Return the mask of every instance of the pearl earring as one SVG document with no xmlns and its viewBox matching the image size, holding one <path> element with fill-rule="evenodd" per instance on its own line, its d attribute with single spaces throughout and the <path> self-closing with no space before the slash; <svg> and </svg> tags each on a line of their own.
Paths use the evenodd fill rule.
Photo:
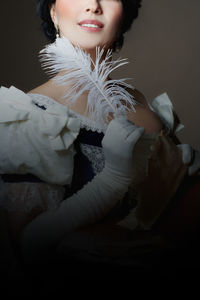
<svg viewBox="0 0 200 300">
<path fill-rule="evenodd" d="M 60 32 L 58 26 L 55 27 L 56 31 L 56 38 L 59 38 L 60 36 Z"/>
</svg>

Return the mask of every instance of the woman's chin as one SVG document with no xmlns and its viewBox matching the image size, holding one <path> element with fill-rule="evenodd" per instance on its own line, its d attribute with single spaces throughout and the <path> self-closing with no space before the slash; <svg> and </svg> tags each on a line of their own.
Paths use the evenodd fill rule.
<svg viewBox="0 0 200 300">
<path fill-rule="evenodd" d="M 82 49 L 87 52 L 90 53 L 96 52 L 96 48 L 99 47 L 100 49 L 104 49 L 105 50 L 109 48 L 107 45 L 103 44 L 100 44 L 99 43 L 92 45 L 87 45 L 89 44 L 85 45 L 80 45 L 81 49 Z"/>
<path fill-rule="evenodd" d="M 96 52 L 96 48 L 99 47 L 101 48 L 99 49 L 107 49 L 111 47 L 110 45 L 110 47 L 106 44 L 101 41 L 97 40 L 95 41 L 94 37 L 91 41 L 91 39 L 77 40 L 72 39 L 74 38 L 66 37 L 74 46 L 78 46 L 83 50 L 89 53 L 93 53 Z"/>
</svg>

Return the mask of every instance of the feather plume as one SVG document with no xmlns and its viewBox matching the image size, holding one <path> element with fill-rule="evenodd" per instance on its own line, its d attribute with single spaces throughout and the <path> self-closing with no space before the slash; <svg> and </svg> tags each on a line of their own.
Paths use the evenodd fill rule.
<svg viewBox="0 0 200 300">
<path fill-rule="evenodd" d="M 134 88 L 133 86 L 124 82 L 129 78 L 119 79 L 112 79 L 108 80 L 108 76 L 116 69 L 128 63 L 126 59 L 122 59 L 112 60 L 112 50 L 107 50 L 105 57 L 103 59 L 104 51 L 106 50 L 96 47 L 96 60 L 94 64 L 89 54 L 85 52 L 78 46 L 74 46 L 64 37 L 61 38 L 57 38 L 54 43 L 46 46 L 40 53 L 40 59 L 42 63 L 42 66 L 48 74 L 53 75 L 65 70 L 64 74 L 55 77 L 57 83 L 70 87 L 64 97 L 68 102 L 71 101 L 73 103 L 79 98 L 82 93 L 88 92 L 87 110 L 89 113 L 90 117 L 93 121 L 105 123 L 110 113 L 113 113 L 115 117 L 126 113 L 130 110 L 135 110 L 134 106 L 136 102 L 133 97 L 125 88 Z"/>
</svg>

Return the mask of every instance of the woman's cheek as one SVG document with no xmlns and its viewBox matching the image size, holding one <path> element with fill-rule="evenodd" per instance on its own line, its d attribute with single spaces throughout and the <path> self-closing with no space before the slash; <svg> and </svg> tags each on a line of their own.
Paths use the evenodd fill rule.
<svg viewBox="0 0 200 300">
<path fill-rule="evenodd" d="M 56 7 L 57 15 L 58 13 L 59 17 L 64 18 L 74 18 L 76 14 L 77 10 L 76 5 L 77 7 L 76 3 L 72 5 L 72 0 L 57 0 L 56 3 Z"/>
<path fill-rule="evenodd" d="M 111 9 L 112 13 L 113 11 L 112 18 L 110 15 L 109 19 L 112 19 L 113 22 L 112 23 L 117 25 L 121 24 L 123 17 L 123 8 L 121 5 L 119 6 Z"/>
</svg>

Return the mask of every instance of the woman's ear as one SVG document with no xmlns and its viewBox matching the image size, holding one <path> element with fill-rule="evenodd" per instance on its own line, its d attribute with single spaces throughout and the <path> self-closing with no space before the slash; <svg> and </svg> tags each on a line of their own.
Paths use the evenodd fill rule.
<svg viewBox="0 0 200 300">
<path fill-rule="evenodd" d="M 57 21 L 56 10 L 55 3 L 49 5 L 49 10 L 52 21 L 55 25 L 57 25 Z"/>
</svg>

